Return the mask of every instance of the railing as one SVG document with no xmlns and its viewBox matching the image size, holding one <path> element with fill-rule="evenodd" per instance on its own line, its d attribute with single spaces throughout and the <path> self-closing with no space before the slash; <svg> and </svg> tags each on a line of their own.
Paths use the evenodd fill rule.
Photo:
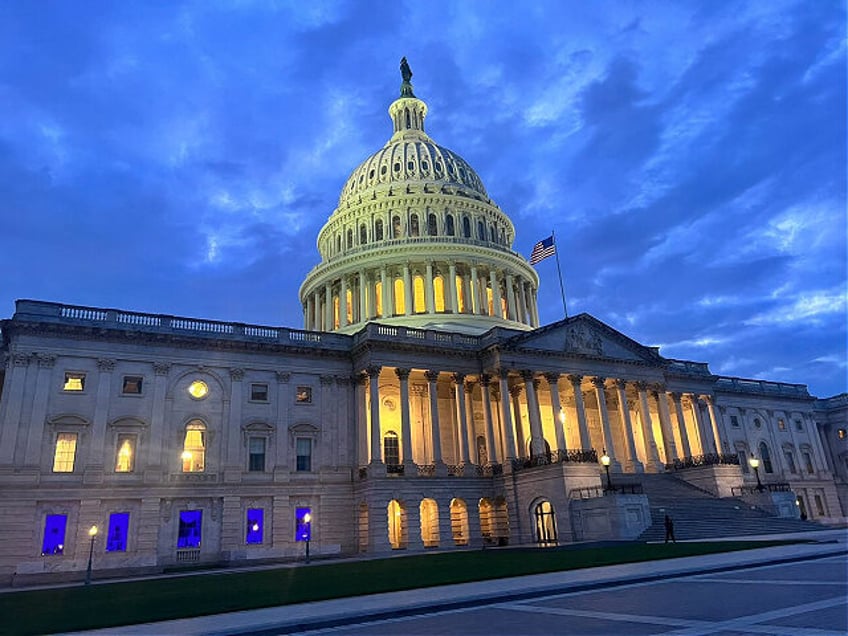
<svg viewBox="0 0 848 636">
<path fill-rule="evenodd" d="M 743 485 L 730 488 L 732 496 L 738 496 L 752 494 L 759 494 L 763 492 L 791 492 L 791 486 L 787 483 L 769 483 L 755 486 Z"/>
<path fill-rule="evenodd" d="M 564 462 L 581 463 L 598 463 L 597 453 L 594 449 L 590 449 L 578 450 L 580 449 L 568 450 L 561 449 L 554 452 L 534 456 L 530 458 L 517 458 L 512 460 L 513 471 L 516 472 L 524 469 Z"/>
<path fill-rule="evenodd" d="M 435 464 L 429 464 L 427 465 L 418 465 L 418 476 L 431 477 L 435 475 Z"/>
<path fill-rule="evenodd" d="M 490 463 L 488 464 L 475 466 L 475 475 L 482 477 L 491 477 L 501 475 L 503 474 L 503 468 L 502 464 L 494 463 Z"/>
<path fill-rule="evenodd" d="M 201 552 L 199 548 L 195 549 L 194 548 L 190 549 L 176 549 L 176 561 L 179 563 L 191 563 L 199 561 Z"/>
<path fill-rule="evenodd" d="M 481 344 L 480 337 L 463 334 L 425 330 L 410 327 L 380 324 L 381 323 L 368 323 L 365 328 L 353 336 L 355 346 L 367 340 L 385 340 L 400 341 L 405 340 L 417 343 L 432 343 L 439 346 L 446 345 L 468 349 L 477 349 Z"/>
<path fill-rule="evenodd" d="M 456 465 L 448 465 L 447 470 L 448 476 L 455 477 L 459 477 L 463 475 L 464 467 L 461 463 Z"/>
<path fill-rule="evenodd" d="M 568 499 L 592 499 L 605 496 L 627 494 L 636 495 L 643 494 L 644 491 L 641 483 L 619 483 L 617 484 L 613 482 L 610 487 L 604 486 L 594 486 L 571 489 L 568 493 Z"/>
<path fill-rule="evenodd" d="M 739 465 L 740 461 L 739 456 L 735 454 L 706 454 L 676 459 L 672 462 L 665 465 L 665 469 L 671 471 L 683 470 L 698 467 L 714 465 Z"/>
<path fill-rule="evenodd" d="M 404 464 L 386 464 L 386 473 L 390 475 L 404 475 Z"/>
<path fill-rule="evenodd" d="M 810 397 L 806 385 L 802 384 L 787 383 L 721 376 L 715 381 L 715 390 L 751 393 L 794 396 L 799 397 Z"/>
</svg>

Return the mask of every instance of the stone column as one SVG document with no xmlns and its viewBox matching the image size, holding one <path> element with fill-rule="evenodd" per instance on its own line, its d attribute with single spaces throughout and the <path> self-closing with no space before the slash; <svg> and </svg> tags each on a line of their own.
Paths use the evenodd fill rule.
<svg viewBox="0 0 848 636">
<path fill-rule="evenodd" d="M 332 331 L 335 329 L 334 322 L 334 308 L 332 298 L 332 289 L 330 283 L 326 283 L 324 288 L 325 304 L 325 331 Z"/>
<path fill-rule="evenodd" d="M 439 375 L 439 371 L 429 370 L 425 372 L 425 376 L 428 382 L 428 389 L 430 401 L 431 432 L 433 448 L 432 450 L 433 462 L 436 466 L 438 471 L 439 466 L 443 464 L 440 434 L 440 427 L 438 407 L 437 383 Z"/>
<path fill-rule="evenodd" d="M 582 390 L 581 385 L 584 377 L 580 375 L 573 374 L 566 377 L 571 384 L 575 399 L 575 408 L 577 416 L 579 433 L 580 445 L 581 450 L 588 450 L 592 448 L 592 444 L 587 422 Z"/>
<path fill-rule="evenodd" d="M 408 262 L 403 265 L 404 302 L 404 313 L 407 317 L 413 313 L 413 300 L 411 276 L 409 263 Z"/>
<path fill-rule="evenodd" d="M 481 314 L 480 292 L 480 288 L 477 269 L 476 265 L 472 265 L 471 268 L 471 313 L 476 314 Z"/>
<path fill-rule="evenodd" d="M 314 300 L 312 295 L 307 295 L 306 300 L 304 326 L 305 330 L 314 330 Z"/>
<path fill-rule="evenodd" d="M 494 429 L 491 405 L 490 384 L 491 380 L 490 376 L 486 374 L 482 374 L 480 378 L 481 391 L 485 422 L 485 430 L 488 460 L 490 464 L 494 464 L 498 463 L 498 457 L 497 446 L 494 433 Z"/>
<path fill-rule="evenodd" d="M 380 377 L 381 367 L 376 365 L 371 365 L 366 369 L 369 379 L 371 427 L 370 436 L 371 464 L 382 464 L 380 414 L 379 375 Z"/>
<path fill-rule="evenodd" d="M 412 441 L 411 426 L 409 384 L 408 381 L 411 370 L 407 368 L 395 368 L 395 373 L 399 379 L 400 383 L 401 419 L 402 449 L 402 453 L 401 460 L 404 465 L 409 465 L 413 464 L 412 451 Z"/>
<path fill-rule="evenodd" d="M 456 267 L 452 260 L 449 264 L 448 282 L 447 289 L 449 296 L 449 301 L 448 305 L 452 313 L 458 313 L 458 301 L 456 285 Z"/>
<path fill-rule="evenodd" d="M 520 402 L 520 395 L 523 390 L 521 386 L 515 385 L 508 389 L 512 400 L 512 405 L 514 417 L 516 433 L 516 437 L 517 457 L 524 457 L 527 447 L 523 424 L 521 415 Z"/>
<path fill-rule="evenodd" d="M 496 271 L 490 268 L 489 275 L 490 284 L 492 289 L 493 305 L 493 316 L 502 317 L 501 304 L 501 293 Z"/>
<path fill-rule="evenodd" d="M 716 414 L 714 404 L 714 398 L 708 395 L 704 397 L 707 407 L 713 436 L 715 451 L 716 454 L 722 454 L 723 452 L 721 431 L 720 430 L 720 421 Z M 791 423 L 787 421 L 787 425 L 788 427 Z"/>
<path fill-rule="evenodd" d="M 657 403 L 663 440 L 666 463 L 671 463 L 678 457 L 668 405 L 667 398 L 664 387 L 660 386 L 651 393 Z"/>
<path fill-rule="evenodd" d="M 368 464 L 369 454 L 369 446 L 368 423 L 366 404 L 366 385 L 368 381 L 368 377 L 366 373 L 361 373 L 355 377 L 356 386 L 355 390 L 356 396 L 357 445 L 358 461 L 358 466 L 364 466 Z"/>
<path fill-rule="evenodd" d="M 359 322 L 366 322 L 370 316 L 369 316 L 367 300 L 368 296 L 367 291 L 368 286 L 366 276 L 364 271 L 360 271 L 358 275 L 359 281 L 359 295 L 360 311 Z"/>
<path fill-rule="evenodd" d="M 109 397 L 112 374 L 116 363 L 114 359 L 97 359 L 98 379 L 95 403 L 95 408 L 89 445 L 89 453 L 85 473 L 98 473 L 102 477 L 104 465 L 104 446 L 109 407 Z"/>
<path fill-rule="evenodd" d="M 312 328 L 317 331 L 323 331 L 322 319 L 321 304 L 319 292 L 315 291 L 312 295 L 313 301 L 313 308 L 314 312 L 313 323 Z"/>
<path fill-rule="evenodd" d="M 501 369 L 498 374 L 499 376 L 500 400 L 501 419 L 506 443 L 506 455 L 504 464 L 511 465 L 511 461 L 517 457 L 516 450 L 516 444 L 513 429 L 513 423 L 510 411 L 510 392 L 508 384 L 508 370 Z"/>
<path fill-rule="evenodd" d="M 344 327 L 348 325 L 347 314 L 347 281 L 346 276 L 342 275 L 340 281 L 339 308 L 339 323 L 340 327 Z"/>
<path fill-rule="evenodd" d="M 38 363 L 38 368 L 32 413 L 28 427 L 26 453 L 24 462 L 26 466 L 38 467 L 40 463 L 47 409 L 50 391 L 52 370 L 55 364 L 56 356 L 52 354 L 39 353 L 34 356 Z M 11 428 L 18 424 L 17 420 L 7 423 Z M 14 452 L 15 443 L 13 438 L 10 445 Z M 97 463 L 89 459 L 90 463 Z"/>
<path fill-rule="evenodd" d="M 615 454 L 615 446 L 612 435 L 609 413 L 607 407 L 605 389 L 605 377 L 593 377 L 591 381 L 595 389 L 597 403 L 599 409 L 602 426 L 604 441 L 604 451 L 610 458 L 610 466 L 620 471 L 621 465 Z"/>
<path fill-rule="evenodd" d="M 677 392 L 670 393 L 674 404 L 676 417 L 684 455 L 682 457 L 687 458 L 692 456 L 691 446 L 690 446 L 686 424 L 682 408 L 681 399 L 681 393 Z"/>
<path fill-rule="evenodd" d="M 426 313 L 431 314 L 435 313 L 435 302 L 433 276 L 433 261 L 426 261 L 425 293 Z"/>
<path fill-rule="evenodd" d="M 520 309 L 520 321 L 524 324 L 529 324 L 530 320 L 528 319 L 527 308 L 527 302 L 525 290 L 525 284 L 526 284 L 523 280 L 519 279 L 518 282 L 519 299 Z"/>
<path fill-rule="evenodd" d="M 533 318 L 533 327 L 538 327 L 540 322 L 539 320 L 537 298 L 537 290 L 531 288 L 531 311 Z"/>
<path fill-rule="evenodd" d="M 541 421 L 538 398 L 534 381 L 534 373 L 530 370 L 522 370 L 521 375 L 524 382 L 524 387 L 527 398 L 528 412 L 528 416 L 530 421 L 531 437 L 531 458 L 537 456 L 545 456 L 545 444 Z"/>
<path fill-rule="evenodd" d="M 505 275 L 505 280 L 507 295 L 508 318 L 515 321 L 519 321 L 516 310 L 515 294 L 512 275 L 508 271 Z"/>
<path fill-rule="evenodd" d="M 545 377 L 548 383 L 551 399 L 552 418 L 556 433 L 557 445 L 558 450 L 563 451 L 567 451 L 566 438 L 564 429 L 565 423 L 565 413 L 561 406 L 558 383 L 560 373 L 546 373 Z"/>
<path fill-rule="evenodd" d="M 463 465 L 467 465 L 469 461 L 468 432 L 467 412 L 465 398 L 464 381 L 465 375 L 461 373 L 456 373 L 452 375 L 452 379 L 454 386 L 454 391 L 457 420 L 459 424 L 459 430 L 458 439 L 460 462 Z"/>
<path fill-rule="evenodd" d="M 659 457 L 656 443 L 653 432 L 653 426 L 647 396 L 647 390 L 648 386 L 646 382 L 637 382 L 636 385 L 639 398 L 641 420 L 642 424 L 643 441 L 646 449 L 646 462 L 657 472 L 661 471 L 662 467 Z"/>
<path fill-rule="evenodd" d="M 644 472 L 644 467 L 640 460 L 638 459 L 635 446 L 635 440 L 629 411 L 629 407 L 626 396 L 626 381 L 618 378 L 615 383 L 621 416 L 621 421 L 624 433 L 626 452 L 626 469 L 630 472 L 635 472 L 639 473 Z"/>
<path fill-rule="evenodd" d="M 466 272 L 462 274 L 463 286 L 463 313 L 473 313 L 472 306 L 472 289 L 469 274 Z"/>
<path fill-rule="evenodd" d="M 463 389 L 465 397 L 467 429 L 467 437 L 466 442 L 469 454 L 469 460 L 471 464 L 477 464 L 476 441 L 473 412 L 473 399 L 472 397 L 474 384 L 471 382 L 465 382 Z"/>
<path fill-rule="evenodd" d="M 224 472 L 224 481 L 240 481 L 242 469 L 241 465 L 241 429 L 243 394 L 243 384 L 244 368 L 230 368 L 229 373 L 231 380 L 229 407 L 226 417 L 225 429 L 227 433 L 225 442 L 226 446 L 226 466 Z"/>
<path fill-rule="evenodd" d="M 701 454 L 706 454 L 710 452 L 709 446 L 705 443 L 707 441 L 704 431 L 702 418 L 700 412 L 699 398 L 697 394 L 693 393 L 689 394 L 685 394 L 689 402 L 691 412 L 695 423 L 695 429 L 698 437 L 698 441 L 701 449 Z M 775 451 L 776 453 L 779 449 L 775 447 Z"/>
</svg>

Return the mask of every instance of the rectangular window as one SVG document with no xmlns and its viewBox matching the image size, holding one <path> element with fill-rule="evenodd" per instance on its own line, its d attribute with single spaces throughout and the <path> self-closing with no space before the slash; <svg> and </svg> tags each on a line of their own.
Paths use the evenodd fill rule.
<svg viewBox="0 0 848 636">
<path fill-rule="evenodd" d="M 180 511 L 179 520 L 178 539 L 177 548 L 199 548 L 201 544 L 202 514 L 201 510 Z"/>
<path fill-rule="evenodd" d="M 795 420 L 796 430 L 799 431 L 803 431 L 803 424 L 802 420 Z"/>
<path fill-rule="evenodd" d="M 307 438 L 296 438 L 296 471 L 311 471 L 312 447 L 311 439 Z"/>
<path fill-rule="evenodd" d="M 735 415 L 731 415 L 730 418 L 731 426 L 734 427 L 739 427 L 739 421 L 737 416 Z"/>
<path fill-rule="evenodd" d="M 265 469 L 266 445 L 266 439 L 262 437 L 250 437 L 248 442 L 249 450 L 249 463 L 248 470 L 252 472 L 263 472 Z"/>
<path fill-rule="evenodd" d="M 818 516 L 825 516 L 826 512 L 824 506 L 822 497 L 818 494 L 814 494 L 814 500 Z"/>
<path fill-rule="evenodd" d="M 47 515 L 45 519 L 44 534 L 42 546 L 42 556 L 55 555 L 60 555 L 64 553 L 65 535 L 67 523 L 67 515 L 61 514 Z"/>
<path fill-rule="evenodd" d="M 737 450 L 738 457 L 739 455 L 740 466 L 743 473 L 749 473 L 749 466 L 747 452 L 742 449 Z"/>
<path fill-rule="evenodd" d="M 122 472 L 124 473 L 133 472 L 134 468 L 134 460 L 136 452 L 136 436 L 131 434 L 119 434 L 117 440 L 117 451 L 115 468 L 115 472 Z"/>
<path fill-rule="evenodd" d="M 142 392 L 143 377 L 139 376 L 123 376 L 122 393 L 126 395 L 140 395 Z"/>
<path fill-rule="evenodd" d="M 786 430 L 786 424 L 784 419 L 779 417 L 778 422 L 778 428 L 781 432 Z"/>
<path fill-rule="evenodd" d="M 66 372 L 64 375 L 64 381 L 63 390 L 71 392 L 79 392 L 84 390 L 86 377 L 84 373 L 72 372 Z"/>
<path fill-rule="evenodd" d="M 266 384 L 255 383 L 251 385 L 251 394 L 250 401 L 267 402 L 268 400 L 268 385 Z"/>
<path fill-rule="evenodd" d="M 246 517 L 246 544 L 261 544 L 263 541 L 263 529 L 264 509 L 248 509 Z"/>
<path fill-rule="evenodd" d="M 797 473 L 797 471 L 793 453 L 790 451 L 784 451 L 786 462 L 790 473 L 795 474 Z"/>
<path fill-rule="evenodd" d="M 813 464 L 812 459 L 811 453 L 806 451 L 802 451 L 802 457 L 804 461 L 805 467 L 808 474 L 814 474 L 815 472 Z"/>
<path fill-rule="evenodd" d="M 296 390 L 296 402 L 303 404 L 312 403 L 312 391 L 311 387 L 303 386 L 298 386 Z"/>
<path fill-rule="evenodd" d="M 311 541 L 311 529 L 312 517 L 310 508 L 296 508 L 296 541 Z"/>
<path fill-rule="evenodd" d="M 59 472 L 66 473 L 73 472 L 74 468 L 76 447 L 78 437 L 76 433 L 59 433 L 57 437 L 54 456 L 53 472 Z"/>
<path fill-rule="evenodd" d="M 112 513 L 109 518 L 109 522 L 108 533 L 106 539 L 106 552 L 127 551 L 127 541 L 129 518 L 129 512 L 120 512 L 118 513 Z"/>
</svg>

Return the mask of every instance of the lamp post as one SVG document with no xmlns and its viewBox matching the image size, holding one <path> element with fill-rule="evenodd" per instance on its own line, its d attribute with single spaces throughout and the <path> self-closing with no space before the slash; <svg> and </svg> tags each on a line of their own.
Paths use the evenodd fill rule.
<svg viewBox="0 0 848 636">
<path fill-rule="evenodd" d="M 96 536 L 98 532 L 98 528 L 96 525 L 92 525 L 88 532 L 90 539 L 90 548 L 87 569 L 84 584 L 89 585 L 91 581 L 92 569 L 93 549 Z"/>
<path fill-rule="evenodd" d="M 758 469 L 761 461 L 752 454 L 749 460 L 749 464 L 754 471 L 757 479 L 757 490 L 761 492 L 765 489 L 760 479 Z"/>
<path fill-rule="evenodd" d="M 303 521 L 306 525 L 306 537 L 305 541 L 306 545 L 306 553 L 305 557 L 306 563 L 310 563 L 310 550 L 311 528 L 311 513 L 306 513 L 303 517 Z"/>
<path fill-rule="evenodd" d="M 603 453 L 600 460 L 605 469 L 606 473 L 607 481 L 607 490 L 612 491 L 614 490 L 611 481 L 609 469 L 610 462 L 610 458 L 607 454 L 605 449 L 603 449 Z"/>
</svg>

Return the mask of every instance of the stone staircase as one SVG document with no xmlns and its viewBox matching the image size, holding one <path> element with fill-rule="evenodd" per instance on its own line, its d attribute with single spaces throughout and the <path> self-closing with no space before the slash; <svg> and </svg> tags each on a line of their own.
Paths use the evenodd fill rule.
<svg viewBox="0 0 848 636">
<path fill-rule="evenodd" d="M 719 498 L 670 474 L 648 474 L 639 476 L 645 494 L 649 500 L 652 525 L 639 536 L 638 541 L 663 541 L 665 536 L 664 517 L 666 513 L 673 519 L 675 538 L 679 540 L 815 531 L 826 529 L 819 524 L 795 519 L 785 519 L 777 518 L 736 498 Z"/>
</svg>

